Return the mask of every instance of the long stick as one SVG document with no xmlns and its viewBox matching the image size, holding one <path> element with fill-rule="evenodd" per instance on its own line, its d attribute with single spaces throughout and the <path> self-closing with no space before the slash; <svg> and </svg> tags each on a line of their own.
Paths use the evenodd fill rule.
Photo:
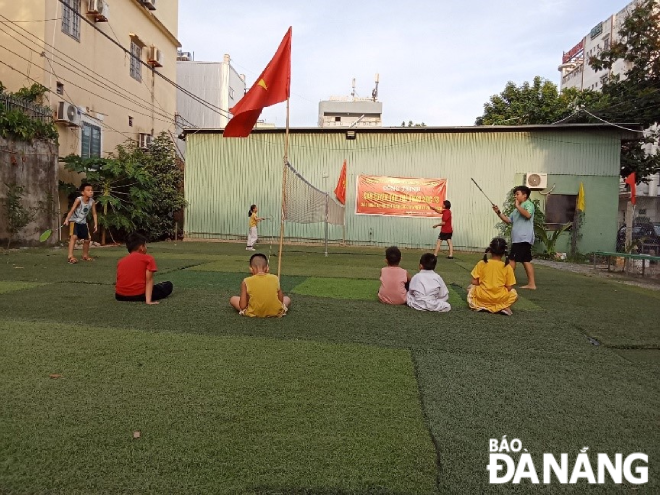
<svg viewBox="0 0 660 495">
<path fill-rule="evenodd" d="M 488 200 L 491 204 L 491 205 L 495 206 L 495 202 L 494 204 L 490 199 L 485 193 L 482 189 L 476 182 L 472 177 L 471 179 L 474 183 L 476 186 Z"/>
<path fill-rule="evenodd" d="M 288 159 L 289 137 L 289 114 L 290 116 L 289 98 L 287 98 L 286 127 L 285 134 L 284 157 L 282 187 L 281 216 L 280 234 L 278 254 L 278 262 L 277 273 L 279 278 L 281 279 L 281 268 L 283 244 L 285 225 L 286 201 L 286 189 L 287 167 Z"/>
</svg>

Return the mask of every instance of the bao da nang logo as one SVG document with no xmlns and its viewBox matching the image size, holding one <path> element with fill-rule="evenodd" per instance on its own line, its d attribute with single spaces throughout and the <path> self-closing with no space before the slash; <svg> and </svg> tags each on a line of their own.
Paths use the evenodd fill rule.
<svg viewBox="0 0 660 495">
<path fill-rule="evenodd" d="M 643 484 L 648 482 L 648 456 L 643 453 L 633 453 L 626 455 L 619 453 L 611 455 L 604 453 L 588 454 L 589 447 L 582 447 L 576 455 L 544 453 L 533 457 L 523 446 L 519 439 L 507 440 L 505 435 L 501 440 L 489 439 L 489 462 L 488 467 L 490 484 L 519 483 L 523 480 L 536 484 L 574 484 L 584 479 L 588 484 L 601 484 L 610 483 L 621 484 L 624 480 L 632 484 Z"/>
</svg>

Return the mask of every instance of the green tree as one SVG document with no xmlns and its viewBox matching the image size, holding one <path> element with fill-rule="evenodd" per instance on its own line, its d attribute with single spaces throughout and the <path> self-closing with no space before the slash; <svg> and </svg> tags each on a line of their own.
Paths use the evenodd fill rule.
<svg viewBox="0 0 660 495">
<path fill-rule="evenodd" d="M 91 184 L 95 192 L 95 199 L 101 207 L 101 212 L 99 216 L 99 225 L 101 229 L 101 243 L 106 244 L 106 234 L 109 229 L 126 232 L 135 230 L 146 215 L 146 210 L 152 200 L 151 187 L 151 177 L 140 164 L 129 160 L 122 161 L 111 158 L 92 158 L 84 159 L 76 155 L 70 155 L 62 159 L 67 170 L 86 174 L 85 182 Z"/>
<path fill-rule="evenodd" d="M 0 93 L 9 101 L 0 105 L 0 135 L 4 138 L 11 138 L 23 141 L 31 141 L 35 139 L 40 139 L 57 141 L 58 133 L 54 124 L 48 120 L 42 120 L 26 113 L 25 108 L 13 108 L 12 99 L 19 98 L 35 106 L 39 113 L 48 116 L 52 113 L 50 108 L 41 106 L 44 94 L 48 89 L 36 83 L 28 88 L 22 88 L 14 94 L 6 92 L 4 86 L 0 81 Z"/>
<path fill-rule="evenodd" d="M 476 119 L 475 125 L 518 125 L 551 124 L 571 116 L 581 104 L 593 106 L 601 103 L 602 95 L 596 92 L 587 90 L 581 92 L 573 87 L 560 92 L 555 84 L 537 75 L 531 83 L 525 82 L 519 86 L 512 82 L 508 82 L 500 94 L 491 96 L 489 102 L 484 105 L 484 114 Z"/>
<path fill-rule="evenodd" d="M 116 153 L 108 158 L 95 158 L 83 159 L 79 156 L 71 155 L 63 159 L 68 170 L 86 174 L 85 181 L 92 185 L 96 193 L 96 198 L 102 211 L 99 215 L 99 224 L 102 229 L 102 245 L 106 240 L 106 232 L 110 229 L 126 234 L 137 230 L 141 231 L 151 240 L 159 240 L 173 235 L 175 227 L 173 215 L 185 206 L 183 191 L 183 170 L 177 165 L 174 145 L 166 133 L 161 133 L 146 150 L 140 149 L 133 140 L 117 147 Z"/>
<path fill-rule="evenodd" d="M 145 171 L 151 176 L 151 186 L 154 198 L 148 208 L 144 211 L 145 215 L 140 218 L 137 227 L 145 233 L 150 240 L 160 240 L 167 238 L 174 237 L 175 227 L 174 214 L 186 206 L 183 191 L 184 170 L 177 162 L 177 157 L 174 143 L 164 131 L 153 140 L 147 150 L 140 149 L 133 140 L 117 147 L 117 156 L 120 161 L 136 161 L 142 164 Z"/>
<path fill-rule="evenodd" d="M 632 123 L 642 124 L 646 128 L 660 122 L 660 8 L 655 0 L 643 0 L 626 18 L 619 32 L 619 38 L 612 43 L 609 48 L 590 58 L 588 62 L 595 71 L 610 70 L 617 61 L 623 60 L 626 68 L 623 77 L 614 76 L 604 82 L 602 90 L 608 104 L 592 109 L 593 114 L 609 122 Z M 658 142 L 658 130 L 648 131 L 644 139 L 636 142 L 624 143 L 622 150 L 622 177 L 635 171 L 638 181 L 660 171 L 660 155 L 647 155 L 642 149 L 645 143 Z"/>
</svg>

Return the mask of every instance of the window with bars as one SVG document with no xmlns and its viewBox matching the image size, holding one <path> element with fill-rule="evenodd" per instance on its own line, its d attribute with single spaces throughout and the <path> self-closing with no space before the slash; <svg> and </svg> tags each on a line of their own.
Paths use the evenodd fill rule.
<svg viewBox="0 0 660 495">
<path fill-rule="evenodd" d="M 141 59 L 142 51 L 142 47 L 134 41 L 131 41 L 131 50 L 130 73 L 131 77 L 139 81 L 143 80 L 142 79 L 141 74 L 142 68 Z"/>
<path fill-rule="evenodd" d="M 101 128 L 83 121 L 82 126 L 81 153 L 81 158 L 100 157 L 101 155 Z"/>
<path fill-rule="evenodd" d="M 80 41 L 80 0 L 63 0 L 62 23 L 62 31 L 78 41 Z"/>
</svg>

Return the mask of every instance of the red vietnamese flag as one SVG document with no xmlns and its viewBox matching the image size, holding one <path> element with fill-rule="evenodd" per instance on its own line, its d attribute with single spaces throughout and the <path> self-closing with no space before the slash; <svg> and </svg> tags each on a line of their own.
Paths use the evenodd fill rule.
<svg viewBox="0 0 660 495">
<path fill-rule="evenodd" d="M 341 170 L 337 185 L 334 191 L 335 196 L 336 196 L 338 201 L 343 205 L 345 205 L 346 197 L 346 160 L 344 160 L 343 166 Z"/>
<path fill-rule="evenodd" d="M 628 175 L 624 181 L 624 183 L 629 185 L 630 186 L 631 194 L 631 202 L 634 206 L 636 203 L 636 176 L 635 172 L 632 172 L 632 173 Z"/>
<path fill-rule="evenodd" d="M 264 108 L 286 100 L 290 97 L 291 45 L 292 28 L 290 26 L 276 53 L 252 87 L 235 106 L 229 109 L 234 116 L 228 123 L 223 133 L 223 137 L 247 137 L 250 133 Z"/>
</svg>

